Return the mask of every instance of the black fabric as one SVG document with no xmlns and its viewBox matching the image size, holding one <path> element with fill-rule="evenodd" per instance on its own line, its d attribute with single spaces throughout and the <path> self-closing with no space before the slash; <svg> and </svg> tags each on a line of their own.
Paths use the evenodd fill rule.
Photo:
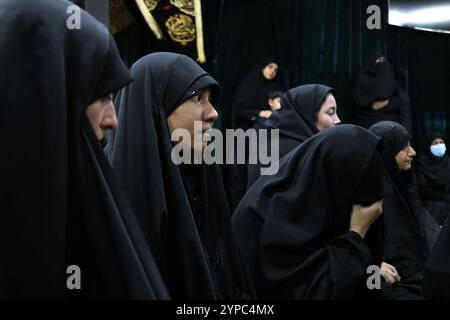
<svg viewBox="0 0 450 320">
<path fill-rule="evenodd" d="M 427 200 L 422 200 L 423 207 L 428 211 L 436 223 L 441 227 L 443 226 L 449 215 L 450 211 L 450 206 L 448 202 L 441 201 Z"/>
<path fill-rule="evenodd" d="M 315 135 L 293 150 L 281 160 L 278 175 L 263 176 L 249 189 L 232 218 L 244 256 L 253 276 L 259 298 L 307 299 L 338 299 L 363 297 L 366 269 L 373 262 L 370 248 L 357 233 L 349 232 L 351 210 L 354 203 L 372 203 L 383 198 L 382 174 L 383 170 L 382 160 L 377 151 L 379 138 L 363 128 L 351 125 L 341 125 Z M 363 179 L 371 179 L 372 183 L 368 185 Z"/>
<path fill-rule="evenodd" d="M 316 126 L 317 115 L 328 94 L 335 95 L 334 89 L 320 84 L 309 84 L 296 87 L 289 90 L 283 95 L 281 102 L 281 110 L 272 114 L 265 122 L 265 129 L 271 130 L 274 129 L 279 129 L 279 157 L 280 159 L 290 151 L 297 146 L 313 135 L 319 132 Z M 260 169 L 260 165 L 248 165 L 248 170 L 247 187 L 250 187 L 259 176 Z"/>
<path fill-rule="evenodd" d="M 166 0 L 158 0 L 155 9 L 151 11 L 151 12 L 162 33 L 163 39 L 158 41 L 164 41 L 167 48 L 173 48 L 173 52 L 185 54 L 193 59 L 197 59 L 197 33 L 195 28 L 197 17 L 187 13 L 190 9 L 194 9 L 193 1 L 191 2 L 184 2 L 178 1 L 178 2 Z M 184 23 L 179 21 L 175 22 L 179 26 L 174 26 L 171 30 L 167 27 L 169 19 L 184 17 L 193 24 Z M 186 39 L 190 34 L 192 31 L 195 35 L 189 39 L 191 41 L 181 42 L 180 39 Z M 184 25 L 184 29 L 181 33 L 179 28 L 180 25 Z M 179 8 L 180 3 L 182 7 L 187 7 L 184 11 Z M 172 37 L 175 36 L 176 40 Z M 191 29 L 193 26 L 194 30 Z"/>
<path fill-rule="evenodd" d="M 92 102 L 126 85 L 132 78 L 121 61 L 114 43 L 106 28 L 85 12 L 81 11 L 81 30 L 69 30 L 66 25 L 68 7 L 73 3 L 62 0 L 58 1 L 6 0 L 0 3 L 0 84 L 2 88 L 0 92 L 0 135 L 3 140 L 0 165 L 0 299 L 39 299 L 94 298 L 139 299 L 168 298 L 167 291 L 133 214 L 129 209 L 114 181 L 113 175 L 85 113 L 86 107 Z M 71 265 L 78 265 L 81 271 L 81 290 L 69 291 L 65 284 L 69 276 L 65 270 Z"/>
<path fill-rule="evenodd" d="M 427 219 L 427 214 L 419 200 L 416 181 L 413 169 L 404 172 L 399 170 L 395 157 L 409 142 L 409 135 L 405 128 L 396 122 L 382 121 L 373 126 L 369 129 L 383 139 L 383 156 L 386 173 L 384 179 L 385 192 L 383 210 L 385 236 L 384 261 L 394 266 L 401 277 L 401 281 L 389 289 L 393 291 L 406 289 L 402 295 L 395 293 L 391 296 L 407 299 L 420 294 L 421 290 L 421 281 L 424 269 L 425 259 L 430 250 L 438 231 L 438 227 L 434 221 Z"/>
<path fill-rule="evenodd" d="M 259 141 L 260 137 L 257 135 L 255 143 L 249 145 L 249 159 L 253 155 L 257 160 L 257 164 L 252 164 L 248 163 L 247 165 L 242 168 L 246 170 L 245 175 L 247 179 L 247 184 L 244 190 L 243 187 L 242 196 L 250 186 L 259 178 L 261 165 L 258 160 L 259 158 Z M 267 130 L 266 122 L 268 118 L 257 117 L 253 129 L 255 129 L 257 134 L 259 133 L 259 130 Z M 267 131 L 268 135 L 267 146 L 270 146 L 270 131 Z M 273 111 L 272 115 L 269 118 L 282 111 L 282 109 L 278 109 L 280 110 Z M 272 152 L 269 147 L 267 152 Z"/>
<path fill-rule="evenodd" d="M 353 97 L 356 109 L 356 124 L 360 125 L 367 128 L 378 122 L 387 120 L 397 122 L 401 124 L 406 128 L 408 132 L 412 133 L 411 112 L 410 102 L 408 97 L 404 90 L 400 88 L 395 78 L 394 73 L 390 64 L 383 55 L 375 53 L 370 56 L 366 62 L 356 81 L 355 87 L 353 93 Z M 375 101 L 383 101 L 389 100 L 388 105 L 381 109 L 377 110 L 372 110 L 372 103 Z"/>
<path fill-rule="evenodd" d="M 399 288 L 406 288 L 412 294 L 420 294 L 421 290 L 420 285 L 424 269 L 424 263 L 426 255 L 425 240 L 422 235 L 418 220 L 410 206 L 408 195 L 400 191 L 388 175 L 385 178 L 385 193 L 383 207 L 384 226 L 385 234 L 384 261 L 394 266 L 398 272 L 401 278 L 400 282 L 392 286 L 391 290 L 395 292 Z M 402 298 L 409 298 L 407 294 Z"/>
<path fill-rule="evenodd" d="M 422 286 L 424 296 L 430 299 L 441 299 L 450 300 L 450 223 L 450 219 L 447 219 L 441 233 L 437 239 L 432 251 L 426 262 L 426 267 L 423 279 Z"/>
<path fill-rule="evenodd" d="M 369 105 L 373 102 L 386 100 L 393 96 L 398 86 L 394 73 L 390 64 L 383 55 L 376 53 L 372 53 L 365 62 L 362 70 L 358 76 L 354 89 L 353 96 L 355 103 L 359 106 L 365 106 Z"/>
<path fill-rule="evenodd" d="M 163 52 L 147 55 L 136 62 L 131 69 L 135 81 L 127 87 L 121 90 L 116 99 L 121 126 L 117 129 L 107 148 L 107 153 L 117 177 L 123 184 L 157 261 L 172 297 L 179 299 L 243 298 L 252 296 L 252 285 L 248 281 L 230 230 L 230 214 L 227 207 L 220 176 L 215 166 L 204 165 L 199 167 L 191 167 L 187 164 L 181 169 L 171 161 L 172 144 L 166 118 L 175 110 L 191 90 L 196 79 L 205 79 L 210 82 L 201 82 L 206 86 L 217 86 L 216 81 L 191 59 L 183 55 Z"/>
<path fill-rule="evenodd" d="M 167 29 L 165 25 L 165 20 L 168 16 L 168 13 L 182 13 L 174 6 L 166 1 L 159 1 L 157 8 L 151 12 L 157 21 L 164 35 L 164 39 L 157 39 L 149 27 L 139 9 L 135 0 L 123 0 L 132 15 L 133 20 L 129 27 L 115 35 L 115 39 L 122 57 L 128 66 L 132 65 L 144 55 L 154 52 L 166 51 L 184 54 L 195 60 L 199 56 L 197 55 L 196 40 L 184 46 L 180 43 L 172 40 L 167 33 Z M 211 73 L 215 68 L 214 62 L 215 54 L 215 37 L 220 19 L 220 14 L 221 1 L 209 1 L 201 0 L 203 39 L 206 61 L 202 66 L 206 70 Z"/>
<path fill-rule="evenodd" d="M 275 90 L 277 87 L 276 79 L 270 80 L 265 79 L 262 72 L 266 66 L 272 63 L 279 63 L 273 59 L 269 59 L 261 63 L 251 71 L 239 85 L 234 95 L 233 106 L 233 118 L 232 127 L 237 129 L 238 128 L 245 130 L 252 127 L 256 118 L 261 110 L 270 110 L 268 103 L 268 96 L 269 92 Z"/>
<path fill-rule="evenodd" d="M 425 176 L 421 174 L 419 180 L 418 178 L 419 183 L 420 193 L 421 198 L 425 201 L 442 201 L 446 203 L 450 203 L 450 196 L 448 186 L 445 186 L 433 184 L 430 185 Z"/>
</svg>

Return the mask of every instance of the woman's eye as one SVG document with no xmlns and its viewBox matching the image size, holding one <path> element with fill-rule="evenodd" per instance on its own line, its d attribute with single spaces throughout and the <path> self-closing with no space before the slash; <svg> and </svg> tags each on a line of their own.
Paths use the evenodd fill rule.
<svg viewBox="0 0 450 320">
<path fill-rule="evenodd" d="M 200 102 L 201 100 L 201 93 L 195 93 L 192 98 L 192 101 L 196 102 Z"/>
</svg>

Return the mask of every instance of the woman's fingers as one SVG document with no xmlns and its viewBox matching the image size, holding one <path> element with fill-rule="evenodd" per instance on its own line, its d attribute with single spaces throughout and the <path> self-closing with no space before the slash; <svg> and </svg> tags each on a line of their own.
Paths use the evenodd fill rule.
<svg viewBox="0 0 450 320">
<path fill-rule="evenodd" d="M 401 280 L 401 278 L 398 273 L 395 267 L 387 263 L 383 262 L 381 266 L 381 270 L 380 272 L 383 277 L 387 283 L 392 284 Z"/>
</svg>

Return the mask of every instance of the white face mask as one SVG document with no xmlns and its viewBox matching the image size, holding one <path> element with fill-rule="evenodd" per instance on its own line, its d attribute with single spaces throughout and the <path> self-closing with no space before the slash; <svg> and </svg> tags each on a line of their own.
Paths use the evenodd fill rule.
<svg viewBox="0 0 450 320">
<path fill-rule="evenodd" d="M 446 149 L 446 145 L 444 144 L 436 144 L 438 145 L 434 145 L 430 146 L 430 150 L 433 155 L 437 157 L 441 157 L 445 155 Z"/>
</svg>

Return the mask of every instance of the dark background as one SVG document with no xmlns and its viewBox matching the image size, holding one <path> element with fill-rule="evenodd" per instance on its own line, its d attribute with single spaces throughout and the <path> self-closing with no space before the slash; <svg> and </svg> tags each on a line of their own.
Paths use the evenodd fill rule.
<svg viewBox="0 0 450 320">
<path fill-rule="evenodd" d="M 322 83 L 337 89 L 338 114 L 343 122 L 351 122 L 353 110 L 352 95 L 353 83 L 364 60 L 371 52 L 383 53 L 393 65 L 399 83 L 407 92 L 411 100 L 413 117 L 414 137 L 413 145 L 420 150 L 428 131 L 437 130 L 448 136 L 450 93 L 450 35 L 403 28 L 388 25 L 388 0 L 382 0 L 227 0 L 205 0 L 202 4 L 207 64 L 202 66 L 217 78 L 222 86 L 222 96 L 217 107 L 221 115 L 221 121 L 218 125 L 224 127 L 229 118 L 234 91 L 239 83 L 254 66 L 267 57 L 276 57 L 280 62 L 279 83 L 285 89 L 307 83 Z M 135 18 L 134 23 L 115 37 L 124 60 L 130 65 L 143 55 L 156 51 L 176 51 L 169 41 L 160 41 L 155 38 L 135 7 L 134 0 L 126 0 Z M 365 24 L 370 15 L 366 13 L 367 7 L 374 4 L 381 8 L 381 30 L 369 30 Z"/>
</svg>

